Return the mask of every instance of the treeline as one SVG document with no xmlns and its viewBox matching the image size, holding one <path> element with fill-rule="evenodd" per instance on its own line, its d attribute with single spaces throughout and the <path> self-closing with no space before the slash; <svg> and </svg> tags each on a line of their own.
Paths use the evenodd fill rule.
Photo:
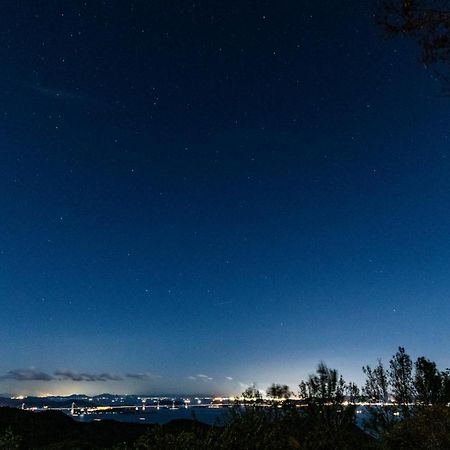
<svg viewBox="0 0 450 450">
<path fill-rule="evenodd" d="M 365 365 L 362 369 L 366 377 L 365 383 L 361 390 L 355 382 L 346 382 L 336 369 L 331 369 L 323 362 L 319 363 L 315 374 L 310 375 L 308 379 L 301 381 L 298 387 L 298 398 L 302 404 L 308 405 L 325 404 L 359 403 L 364 402 L 375 405 L 394 405 L 400 408 L 403 414 L 408 414 L 412 407 L 439 405 L 446 405 L 450 403 L 450 369 L 440 370 L 434 362 L 422 356 L 418 358 L 414 363 L 403 347 L 399 347 L 395 355 L 391 358 L 387 368 L 380 359 L 375 367 Z M 295 393 L 287 385 L 273 384 L 266 390 L 267 399 L 278 402 L 289 400 Z M 246 402 L 263 403 L 263 396 L 254 383 L 242 393 L 242 397 Z"/>
<path fill-rule="evenodd" d="M 300 382 L 295 397 L 288 385 L 272 384 L 264 397 L 254 384 L 241 395 L 246 402 L 237 404 L 221 422 L 211 426 L 195 421 L 174 421 L 168 424 L 148 426 L 105 421 L 94 424 L 79 424 L 66 417 L 52 416 L 8 409 L 28 419 L 3 421 L 0 407 L 0 449 L 68 449 L 161 450 L 212 450 L 279 449 L 329 450 L 371 449 L 390 450 L 450 450 L 450 370 L 439 370 L 435 363 L 421 356 L 414 362 L 401 346 L 385 367 L 380 360 L 374 367 L 368 366 L 362 367 L 367 379 L 361 389 L 354 383 L 345 381 L 337 371 L 320 362 L 315 373 Z"/>
<path fill-rule="evenodd" d="M 366 379 L 361 389 L 353 382 L 346 382 L 338 371 L 321 362 L 315 373 L 299 383 L 297 392 L 293 392 L 288 385 L 272 383 L 264 397 L 255 384 L 247 388 L 242 394 L 245 406 L 240 402 L 221 427 L 213 427 L 201 436 L 192 432 L 177 435 L 165 432 L 162 427 L 149 431 L 137 443 L 137 449 L 267 449 L 348 450 L 353 449 L 420 450 L 450 450 L 450 369 L 440 370 L 435 362 L 420 356 L 414 363 L 403 347 L 399 347 L 386 366 L 379 360 L 374 367 L 366 365 L 362 369 Z"/>
<path fill-rule="evenodd" d="M 414 363 L 403 347 L 399 347 L 395 355 L 391 358 L 387 368 L 380 359 L 375 367 L 367 365 L 362 368 L 366 378 L 361 390 L 355 382 L 346 382 L 336 369 L 329 368 L 322 361 L 318 366 L 315 374 L 310 375 L 308 379 L 300 382 L 296 399 L 298 404 L 310 407 L 321 405 L 325 406 L 362 403 L 379 407 L 388 407 L 399 416 L 406 417 L 418 408 L 450 404 L 450 369 L 439 370 L 436 363 L 422 356 L 418 358 Z M 272 402 L 284 403 L 292 401 L 292 397 L 295 393 L 287 385 L 273 384 L 266 390 L 266 400 L 254 384 L 241 393 L 244 401 L 251 404 L 266 404 Z"/>
</svg>

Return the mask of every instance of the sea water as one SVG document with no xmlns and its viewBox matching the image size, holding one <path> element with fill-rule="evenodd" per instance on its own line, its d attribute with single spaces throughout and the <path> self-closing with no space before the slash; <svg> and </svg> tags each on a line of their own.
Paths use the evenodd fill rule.
<svg viewBox="0 0 450 450">
<path fill-rule="evenodd" d="M 230 409 L 225 407 L 210 408 L 204 407 L 190 407 L 186 408 L 182 407 L 177 409 L 167 408 L 162 408 L 158 409 L 154 408 L 143 411 L 138 410 L 129 412 L 109 412 L 88 414 L 84 414 L 73 416 L 74 419 L 81 422 L 89 422 L 103 420 L 114 420 L 124 422 L 151 424 L 162 424 L 167 423 L 173 420 L 182 419 L 195 419 L 201 422 L 211 425 L 221 423 L 225 420 Z"/>
</svg>

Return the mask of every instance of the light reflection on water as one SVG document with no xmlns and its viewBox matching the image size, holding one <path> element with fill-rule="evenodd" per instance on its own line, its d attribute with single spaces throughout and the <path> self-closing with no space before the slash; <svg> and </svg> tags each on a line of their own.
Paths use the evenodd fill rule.
<svg viewBox="0 0 450 450">
<path fill-rule="evenodd" d="M 112 420 L 124 422 L 151 424 L 165 424 L 172 420 L 183 419 L 197 420 L 210 425 L 216 424 L 217 425 L 223 424 L 229 416 L 231 408 L 225 407 L 217 407 L 211 408 L 194 406 L 187 408 L 182 407 L 174 409 L 170 408 L 163 408 L 159 409 L 153 408 L 145 411 L 117 412 L 109 412 L 89 414 L 85 414 L 73 416 L 73 419 L 82 422 L 89 422 L 101 420 Z M 355 422 L 359 427 L 363 428 L 364 422 L 368 416 L 367 409 L 363 407 L 358 407 L 355 417 Z"/>
<path fill-rule="evenodd" d="M 166 423 L 172 420 L 181 419 L 196 419 L 201 422 L 208 424 L 214 424 L 218 421 L 222 422 L 230 408 L 197 408 L 193 407 L 187 408 L 182 408 L 177 409 L 165 408 L 142 411 L 128 412 L 110 412 L 73 416 L 74 419 L 81 422 L 90 422 L 98 420 L 114 420 L 124 422 L 155 424 L 155 423 L 162 424 Z"/>
</svg>

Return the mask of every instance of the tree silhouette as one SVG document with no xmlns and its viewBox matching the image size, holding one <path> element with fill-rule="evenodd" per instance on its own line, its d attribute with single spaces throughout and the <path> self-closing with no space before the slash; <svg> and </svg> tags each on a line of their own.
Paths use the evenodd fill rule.
<svg viewBox="0 0 450 450">
<path fill-rule="evenodd" d="M 389 381 L 387 372 L 382 363 L 379 359 L 378 364 L 374 369 L 368 365 L 362 369 L 367 378 L 363 389 L 363 393 L 369 403 L 373 403 L 386 404 L 389 399 Z"/>
<path fill-rule="evenodd" d="M 380 359 L 377 365 L 374 369 L 368 365 L 362 368 L 367 378 L 363 390 L 363 394 L 367 401 L 373 405 L 367 410 L 368 418 L 365 422 L 365 426 L 368 430 L 377 435 L 381 434 L 389 428 L 393 422 L 394 417 L 392 407 L 388 404 L 389 400 L 389 382 L 388 373 Z"/>
<path fill-rule="evenodd" d="M 433 67 L 435 74 L 443 80 L 446 90 L 450 90 L 450 0 L 384 0 L 380 2 L 380 6 L 377 16 L 377 21 L 388 37 L 405 36 L 412 38 L 417 42 L 421 49 L 421 60 L 428 67 Z"/>
<path fill-rule="evenodd" d="M 450 369 L 447 369 L 443 372 L 441 372 L 442 380 L 442 395 L 441 402 L 446 405 L 450 403 Z"/>
<path fill-rule="evenodd" d="M 277 384 L 273 383 L 267 390 L 267 395 L 271 398 L 277 400 L 288 400 L 292 393 L 289 388 L 289 386 L 285 385 Z"/>
<path fill-rule="evenodd" d="M 354 405 L 344 406 L 345 393 L 349 388 L 336 369 L 328 368 L 324 362 L 320 362 L 314 375 L 310 375 L 307 381 L 302 381 L 299 385 L 299 390 L 300 398 L 307 407 L 305 410 L 307 414 L 322 432 L 332 434 L 343 428 L 351 426 L 354 422 L 354 413 L 355 409 Z M 356 397 L 357 386 L 352 383 L 350 389 Z"/>
<path fill-rule="evenodd" d="M 320 362 L 314 375 L 310 375 L 308 381 L 300 383 L 299 387 L 301 396 L 308 399 L 309 403 L 322 404 L 341 404 L 344 398 L 345 383 L 342 377 L 339 377 L 337 370 L 328 368 L 324 362 Z"/>
<path fill-rule="evenodd" d="M 435 363 L 423 357 L 419 357 L 415 364 L 415 374 L 414 383 L 416 394 L 416 404 L 427 406 L 441 402 L 443 395 L 443 375 L 439 372 Z"/>
<path fill-rule="evenodd" d="M 243 393 L 241 394 L 244 401 L 251 402 L 260 402 L 262 398 L 262 396 L 260 392 L 257 388 L 255 383 L 254 382 L 251 386 L 247 387 Z"/>
<path fill-rule="evenodd" d="M 404 347 L 399 347 L 397 352 L 390 361 L 390 369 L 389 371 L 390 383 L 392 387 L 393 400 L 401 407 L 402 411 L 405 416 L 409 415 L 409 406 L 413 400 L 414 390 L 412 372 L 412 362 L 410 357 L 406 352 Z"/>
<path fill-rule="evenodd" d="M 359 401 L 361 398 L 360 390 L 356 383 L 352 382 L 351 382 L 346 385 L 346 387 L 345 391 L 348 398 L 349 403 L 354 404 L 354 403 Z"/>
</svg>

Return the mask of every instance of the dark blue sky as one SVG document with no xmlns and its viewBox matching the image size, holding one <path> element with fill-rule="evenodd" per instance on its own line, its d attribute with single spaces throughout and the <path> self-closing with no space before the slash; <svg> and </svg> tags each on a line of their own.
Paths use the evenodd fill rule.
<svg viewBox="0 0 450 450">
<path fill-rule="evenodd" d="M 322 359 L 358 382 L 362 377 L 360 366 L 391 355 L 400 344 L 414 356 L 425 354 L 447 368 L 449 343 L 450 195 L 448 124 L 450 98 L 441 96 L 439 83 L 419 63 L 419 51 L 412 42 L 384 40 L 373 19 L 375 1 L 331 1 L 63 1 L 4 1 L 0 8 L 0 195 L 0 302 L 2 314 L 0 392 L 240 392 L 247 383 L 285 382 L 294 387 Z M 79 372 L 118 380 L 76 381 Z M 60 370 L 71 370 L 71 375 L 53 375 Z"/>
</svg>

